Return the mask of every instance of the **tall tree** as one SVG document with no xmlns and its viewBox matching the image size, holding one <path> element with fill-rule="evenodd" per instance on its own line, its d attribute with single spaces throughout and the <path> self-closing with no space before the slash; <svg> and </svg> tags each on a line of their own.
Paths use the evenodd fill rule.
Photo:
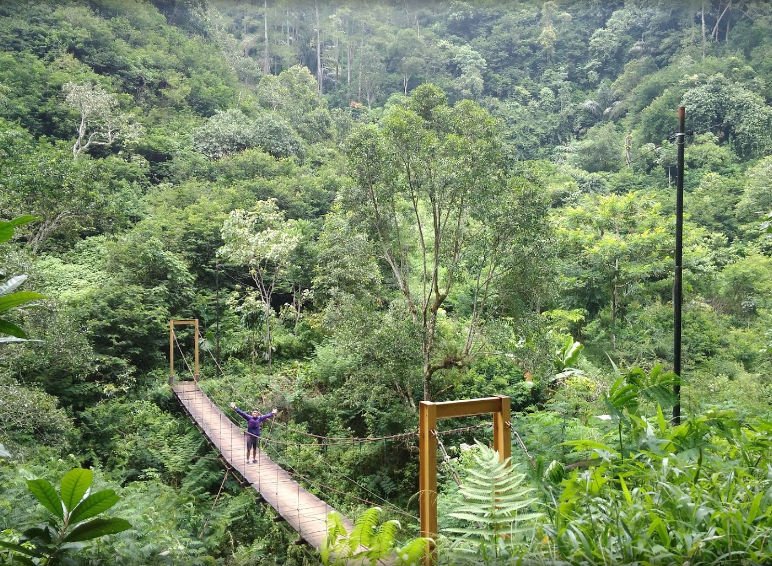
<svg viewBox="0 0 772 566">
<path fill-rule="evenodd" d="M 222 236 L 224 243 L 219 252 L 224 259 L 237 265 L 247 266 L 258 291 L 258 304 L 263 316 L 264 334 L 264 358 L 271 367 L 273 345 L 272 322 L 274 316 L 271 302 L 275 290 L 288 270 L 291 256 L 301 241 L 301 227 L 297 220 L 285 220 L 283 212 L 279 210 L 275 198 L 257 202 L 251 211 L 233 210 L 222 226 Z"/>
<path fill-rule="evenodd" d="M 488 113 L 475 103 L 465 100 L 453 106 L 448 105 L 444 92 L 432 85 L 422 85 L 416 89 L 406 103 L 392 106 L 378 125 L 361 126 L 349 139 L 347 150 L 355 185 L 344 197 L 350 210 L 357 210 L 353 219 L 379 244 L 381 256 L 390 269 L 410 316 L 419 329 L 422 340 L 423 399 L 432 399 L 432 378 L 438 370 L 462 366 L 467 363 L 480 333 L 480 322 L 489 302 L 491 284 L 500 274 L 507 252 L 507 239 L 517 218 L 515 191 L 507 185 L 502 165 L 499 139 L 495 122 Z M 463 279 L 467 282 L 470 306 L 465 339 L 454 348 L 441 348 L 438 339 L 438 317 L 449 296 Z"/>
<path fill-rule="evenodd" d="M 120 139 L 127 141 L 133 141 L 142 133 L 139 125 L 129 121 L 128 117 L 119 111 L 116 97 L 108 93 L 98 85 L 68 83 L 63 86 L 67 103 L 79 112 L 80 121 L 77 130 L 77 138 L 71 150 L 75 159 L 93 146 L 108 146 Z"/>
<path fill-rule="evenodd" d="M 645 283 L 655 282 L 668 276 L 672 261 L 668 258 L 672 247 L 670 231 L 660 203 L 650 196 L 635 192 L 624 195 L 589 196 L 578 206 L 565 209 L 558 223 L 557 234 L 566 264 L 563 271 L 564 299 L 576 294 L 579 300 L 576 306 L 584 306 L 594 315 L 600 310 L 608 307 L 611 345 L 615 349 L 619 320 L 627 305 L 636 297 L 640 297 Z"/>
</svg>

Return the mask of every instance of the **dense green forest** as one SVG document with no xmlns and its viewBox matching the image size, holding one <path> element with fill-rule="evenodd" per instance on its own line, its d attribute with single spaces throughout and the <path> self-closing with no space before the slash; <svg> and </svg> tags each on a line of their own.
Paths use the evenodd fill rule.
<svg viewBox="0 0 772 566">
<path fill-rule="evenodd" d="M 438 560 L 450 564 L 770 564 L 772 552 L 772 7 L 766 0 L 347 1 L 237 0 L 0 0 L 0 564 L 317 564 L 342 558 L 351 539 L 390 554 L 392 546 L 416 549 L 418 529 L 418 403 L 501 395 L 512 398 L 512 466 L 499 466 L 486 417 L 444 421 L 441 441 Z M 298 535 L 233 477 L 181 409 L 168 386 L 169 321 L 199 318 L 201 338 L 180 327 L 177 377 L 187 379 L 193 339 L 201 347 L 201 387 L 225 411 L 230 403 L 280 413 L 264 431 L 273 458 L 363 529 L 338 539 L 331 557 L 294 543 Z M 677 107 L 686 111 L 684 259 L 683 376 L 672 374 Z M 106 536 L 84 541 L 72 507 L 90 492 L 90 513 Z M 679 382 L 682 423 L 669 422 Z M 346 440 L 335 444 L 308 441 L 309 434 Z"/>
</svg>

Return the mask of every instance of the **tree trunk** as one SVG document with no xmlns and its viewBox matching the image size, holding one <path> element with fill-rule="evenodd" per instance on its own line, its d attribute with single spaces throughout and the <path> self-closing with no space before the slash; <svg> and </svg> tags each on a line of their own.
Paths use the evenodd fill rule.
<svg viewBox="0 0 772 566">
<path fill-rule="evenodd" d="M 264 357 L 268 364 L 268 374 L 272 376 L 272 340 L 271 317 L 271 308 L 270 304 L 265 306 L 265 332 Z"/>
<path fill-rule="evenodd" d="M 625 149 L 626 163 L 628 168 L 631 168 L 632 162 L 632 157 L 631 153 L 632 149 L 632 134 L 628 134 L 625 138 Z"/>
<path fill-rule="evenodd" d="M 424 327 L 423 331 L 424 335 L 422 351 L 423 357 L 423 401 L 431 401 L 431 381 L 434 370 L 431 365 L 431 353 L 433 349 L 434 336 L 436 325 L 436 309 L 429 314 L 428 320 L 424 319 Z"/>
<path fill-rule="evenodd" d="M 358 95 L 357 99 L 361 101 L 362 97 L 362 71 L 364 51 L 364 35 L 361 40 L 359 61 L 358 76 Z"/>
<path fill-rule="evenodd" d="M 351 67 L 352 51 L 352 47 L 350 41 L 347 45 L 347 59 L 346 63 L 347 71 L 347 86 L 350 86 L 351 82 Z"/>
<path fill-rule="evenodd" d="M 705 5 L 703 0 L 701 7 L 701 20 L 702 42 L 702 59 L 704 60 L 705 56 L 706 40 L 706 35 L 705 12 Z"/>
<path fill-rule="evenodd" d="M 732 0 L 730 0 L 727 5 L 721 13 L 717 19 L 711 34 L 715 42 L 719 42 L 719 27 L 720 23 L 727 12 L 730 9 L 732 4 Z"/>
<path fill-rule="evenodd" d="M 339 38 L 336 32 L 334 45 L 335 57 L 335 80 L 336 86 L 339 82 L 339 73 L 340 59 L 339 42 Z"/>
<path fill-rule="evenodd" d="M 267 0 L 264 0 L 264 52 L 263 71 L 265 74 L 269 74 L 271 69 L 269 47 L 268 24 L 268 15 Z"/>
<path fill-rule="evenodd" d="M 321 61 L 320 25 L 318 4 L 315 0 L 316 29 L 316 56 L 317 70 L 318 92 L 321 96 L 323 92 L 323 73 Z"/>
</svg>

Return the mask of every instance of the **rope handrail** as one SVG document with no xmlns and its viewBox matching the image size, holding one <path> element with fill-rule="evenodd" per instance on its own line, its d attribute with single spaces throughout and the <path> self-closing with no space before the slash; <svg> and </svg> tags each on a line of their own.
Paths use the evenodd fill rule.
<svg viewBox="0 0 772 566">
<path fill-rule="evenodd" d="M 212 359 L 219 371 L 222 376 L 224 372 L 224 371 L 221 365 L 217 359 L 207 347 L 206 351 Z M 200 331 L 197 338 L 203 341 L 204 339 L 203 335 Z"/>
<path fill-rule="evenodd" d="M 329 442 L 326 445 L 361 443 L 400 440 L 418 436 L 418 430 L 386 436 L 374 437 L 330 437 L 316 434 L 305 431 L 293 429 L 288 425 L 277 421 L 274 423 L 276 426 L 283 427 L 290 432 L 304 436 L 315 438 L 326 441 L 335 441 Z M 491 423 L 480 423 L 480 424 L 441 431 L 437 431 L 437 435 L 444 435 L 455 434 L 492 426 Z M 314 443 L 316 446 L 320 443 Z"/>
<path fill-rule="evenodd" d="M 346 497 L 349 497 L 359 502 L 372 506 L 379 506 L 378 502 L 373 501 L 354 495 L 350 492 L 341 490 L 318 481 L 314 480 L 299 472 L 292 465 L 283 462 L 281 467 L 286 467 L 292 474 L 292 475 L 302 479 L 316 488 L 337 493 Z M 417 521 L 417 517 L 392 504 L 385 500 L 383 500 L 393 511 Z M 349 480 L 356 484 L 353 480 Z"/>
<path fill-rule="evenodd" d="M 418 432 L 414 431 L 385 436 L 373 437 L 333 437 L 316 434 L 301 430 L 292 429 L 288 424 L 277 422 L 274 424 L 285 428 L 290 432 L 309 437 L 330 441 L 339 441 L 343 444 L 348 443 L 355 443 L 359 442 L 363 443 L 368 442 L 374 442 L 394 440 L 415 436 L 417 436 Z"/>
<path fill-rule="evenodd" d="M 417 521 L 417 517 L 396 506 L 344 474 L 340 474 L 343 478 L 364 491 L 379 499 L 382 503 L 371 501 L 353 496 L 359 501 L 374 505 L 379 505 L 384 504 L 390 506 L 394 511 Z M 318 444 L 301 444 L 269 438 L 262 435 L 256 435 L 243 430 L 244 436 L 252 436 L 260 439 L 263 443 L 271 445 L 312 446 L 321 446 Z M 325 484 L 315 483 L 311 480 L 299 472 L 289 464 L 283 461 L 283 465 L 290 469 L 293 474 L 306 480 L 317 487 L 322 487 L 333 490 L 334 489 Z M 350 492 L 343 492 L 335 491 L 339 493 L 350 495 Z"/>
</svg>

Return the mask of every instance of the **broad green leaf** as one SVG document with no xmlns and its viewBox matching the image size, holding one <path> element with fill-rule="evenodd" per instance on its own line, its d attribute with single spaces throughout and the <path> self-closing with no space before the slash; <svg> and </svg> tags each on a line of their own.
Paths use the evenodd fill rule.
<svg viewBox="0 0 772 566">
<path fill-rule="evenodd" d="M 37 217 L 30 215 L 24 215 L 8 221 L 0 221 L 0 242 L 4 242 L 9 240 L 13 237 L 14 229 L 18 227 L 38 219 Z"/>
<path fill-rule="evenodd" d="M 37 541 L 47 545 L 48 544 L 55 540 L 58 535 L 58 531 L 54 528 L 55 524 L 52 520 L 48 523 L 26 529 L 22 534 L 22 539 L 29 541 Z"/>
<path fill-rule="evenodd" d="M 96 518 L 77 527 L 64 538 L 64 542 L 72 542 L 88 540 L 111 534 L 115 534 L 131 528 L 131 524 L 124 519 L 116 518 Z"/>
<path fill-rule="evenodd" d="M 12 336 L 21 339 L 28 337 L 22 328 L 12 323 L 2 319 L 0 319 L 0 334 Z"/>
<path fill-rule="evenodd" d="M 764 494 L 760 492 L 753 498 L 750 509 L 747 515 L 747 520 L 749 524 L 753 522 L 757 517 Z"/>
<path fill-rule="evenodd" d="M 620 483 L 625 500 L 628 505 L 632 506 L 633 502 L 631 495 L 626 483 L 620 474 L 619 479 Z"/>
<path fill-rule="evenodd" d="M 51 483 L 44 479 L 27 480 L 27 485 L 29 490 L 41 504 L 58 518 L 63 519 L 63 515 L 62 502 Z"/>
<path fill-rule="evenodd" d="M 40 554 L 31 549 L 19 544 L 16 544 L 0 540 L 0 547 L 9 549 L 13 551 L 32 557 L 36 557 L 40 556 Z"/>
<path fill-rule="evenodd" d="M 45 296 L 39 293 L 30 291 L 19 291 L 8 295 L 0 296 L 0 312 L 4 312 L 35 300 L 45 299 Z"/>
<path fill-rule="evenodd" d="M 70 515 L 70 524 L 72 525 L 93 517 L 110 508 L 118 502 L 120 498 L 112 489 L 108 489 L 91 494 L 77 505 Z"/>
<path fill-rule="evenodd" d="M 74 468 L 65 474 L 61 481 L 61 498 L 68 512 L 72 512 L 79 503 L 91 485 L 93 480 L 93 473 L 90 469 Z"/>
</svg>

